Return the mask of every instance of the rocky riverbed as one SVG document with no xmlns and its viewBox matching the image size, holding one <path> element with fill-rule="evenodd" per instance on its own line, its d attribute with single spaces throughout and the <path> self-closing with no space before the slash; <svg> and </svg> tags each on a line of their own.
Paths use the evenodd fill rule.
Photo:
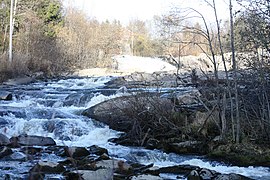
<svg viewBox="0 0 270 180">
<path fill-rule="evenodd" d="M 0 154 L 1 162 L 5 161 L 8 163 L 5 167 L 1 166 L 1 170 L 10 173 L 2 174 L 1 178 L 8 179 L 73 179 L 87 179 L 91 180 L 110 179 L 162 179 L 162 173 L 164 177 L 172 174 L 180 178 L 186 178 L 190 179 L 194 178 L 211 179 L 250 179 L 233 173 L 225 175 L 212 170 L 189 165 L 178 165 L 166 167 L 155 167 L 152 163 L 145 165 L 134 162 L 117 159 L 110 157 L 107 149 L 93 145 L 89 147 L 79 147 L 57 146 L 55 141 L 49 137 L 34 136 L 22 135 L 8 139 L 5 135 L 0 134 L 1 149 Z M 24 163 L 27 168 L 24 171 L 16 172 L 14 165 L 21 166 L 19 165 Z M 47 155 L 47 159 L 43 157 Z"/>
<path fill-rule="evenodd" d="M 191 87 L 191 80 L 186 79 L 188 87 L 184 86 L 176 88 L 176 82 L 172 74 L 144 74 L 140 73 L 125 77 L 69 78 L 44 82 L 36 82 L 24 85 L 10 84 L 2 86 L 2 91 L 0 109 L 0 127 L 1 131 L 0 140 L 1 148 L 0 159 L 0 177 L 8 179 L 150 179 L 245 179 L 253 178 L 258 179 L 270 179 L 269 167 L 240 167 L 228 165 L 221 160 L 231 161 L 235 156 L 229 156 L 232 152 L 236 154 L 245 149 L 238 146 L 226 146 L 216 142 L 217 138 L 211 138 L 207 141 L 190 141 L 182 129 L 177 129 L 187 123 L 194 123 L 197 118 L 193 113 L 202 107 L 198 99 L 199 93 L 195 87 Z M 226 151 L 228 159 L 222 158 L 218 161 L 212 161 L 198 154 L 206 154 L 213 152 L 211 148 L 218 150 L 211 157 L 220 158 L 222 153 Z M 166 113 L 173 114 L 176 119 L 183 118 L 183 123 L 167 122 Z M 258 147 L 249 146 L 249 151 L 254 153 L 254 157 L 264 155 Z M 173 102 L 177 99 L 177 106 Z M 240 166 L 251 165 L 247 163 Z M 253 163 L 253 165 L 265 165 Z M 183 112 L 186 116 L 182 117 Z"/>
</svg>

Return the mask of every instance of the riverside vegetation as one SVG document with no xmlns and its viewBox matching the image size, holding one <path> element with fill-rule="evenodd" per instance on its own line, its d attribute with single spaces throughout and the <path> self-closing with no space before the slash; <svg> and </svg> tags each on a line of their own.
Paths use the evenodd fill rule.
<svg viewBox="0 0 270 180">
<path fill-rule="evenodd" d="M 153 74 L 138 80 L 136 76 L 118 78 L 108 84 L 108 88 L 117 88 L 126 87 L 128 92 L 130 88 L 154 87 L 159 88 L 172 88 L 171 93 L 138 93 L 132 96 L 121 97 L 104 102 L 84 111 L 83 114 L 108 124 L 111 128 L 125 132 L 123 136 L 112 141 L 127 145 L 142 146 L 152 149 L 156 148 L 169 152 L 206 155 L 210 158 L 217 159 L 238 165 L 245 166 L 253 165 L 260 166 L 270 166 L 270 149 L 268 145 L 270 140 L 269 57 L 269 18 L 269 6 L 266 1 L 260 0 L 247 1 L 243 0 L 238 0 L 244 10 L 235 15 L 235 21 L 232 15 L 230 20 L 222 25 L 216 16 L 217 23 L 213 26 L 209 27 L 202 14 L 194 9 L 172 11 L 168 14 L 154 19 L 160 28 L 155 30 L 159 35 L 151 36 L 144 22 L 137 20 L 124 27 L 118 21 L 101 23 L 94 19 L 88 19 L 85 14 L 75 9 L 67 9 L 64 14 L 62 4 L 56 0 L 30 1 L 18 1 L 14 22 L 14 45 L 12 62 L 8 62 L 7 53 L 7 33 L 10 1 L 2 1 L 0 16 L 1 16 L 1 81 L 14 77 L 27 76 L 33 76 L 42 72 L 44 79 L 69 74 L 78 69 L 93 67 L 112 67 L 111 57 L 116 54 L 131 53 L 142 56 L 166 56 L 179 70 L 172 75 Z M 206 72 L 198 67 L 187 74 L 181 74 L 182 63 L 181 56 L 188 55 L 197 55 L 202 50 L 213 64 L 211 72 Z M 199 16 L 202 23 L 188 23 L 186 14 L 191 12 Z M 215 0 L 211 1 L 206 1 L 216 13 Z M 181 92 L 181 87 L 193 87 L 187 92 Z M 227 60 L 224 56 L 225 52 L 231 52 L 231 56 Z M 217 62 L 216 55 L 223 57 L 221 62 Z M 221 63 L 224 67 L 223 71 L 218 71 Z M 133 31 L 134 37 L 129 33 L 131 26 Z M 218 29 L 210 31 L 211 27 Z M 235 53 L 236 51 L 245 53 Z"/>
</svg>

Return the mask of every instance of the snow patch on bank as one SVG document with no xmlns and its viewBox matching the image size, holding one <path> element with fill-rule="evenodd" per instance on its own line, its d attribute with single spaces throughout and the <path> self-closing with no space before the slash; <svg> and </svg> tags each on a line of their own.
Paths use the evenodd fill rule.
<svg viewBox="0 0 270 180">
<path fill-rule="evenodd" d="M 115 63 L 115 69 L 117 69 L 117 71 L 126 72 L 139 72 L 152 73 L 160 71 L 175 71 L 176 69 L 176 67 L 168 63 L 163 61 L 164 60 L 157 58 L 143 57 L 124 55 L 112 57 Z"/>
</svg>

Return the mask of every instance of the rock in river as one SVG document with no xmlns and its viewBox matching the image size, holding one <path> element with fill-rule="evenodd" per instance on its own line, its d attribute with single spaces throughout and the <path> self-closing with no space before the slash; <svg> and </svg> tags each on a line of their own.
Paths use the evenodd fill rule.
<svg viewBox="0 0 270 180">
<path fill-rule="evenodd" d="M 66 147 L 65 150 L 65 154 L 66 156 L 75 158 L 84 157 L 88 155 L 90 155 L 90 153 L 86 148 L 82 147 Z"/>
<path fill-rule="evenodd" d="M 49 146 L 56 145 L 56 142 L 50 137 L 46 137 L 30 135 L 21 135 L 17 137 L 13 137 L 9 140 L 11 140 L 12 144 L 16 144 L 24 146 Z"/>
<path fill-rule="evenodd" d="M 12 94 L 10 92 L 4 91 L 0 91 L 0 100 L 4 100 L 9 101 L 7 100 L 12 100 Z"/>
<path fill-rule="evenodd" d="M 0 158 L 2 158 L 9 155 L 13 153 L 11 149 L 8 147 L 3 146 L 1 147 L 0 148 Z"/>
<path fill-rule="evenodd" d="M 61 165 L 58 163 L 52 162 L 48 162 L 40 161 L 29 171 L 32 173 L 57 173 L 64 172 L 65 170 L 65 168 Z"/>
<path fill-rule="evenodd" d="M 144 93 L 133 96 L 125 96 L 119 97 L 105 101 L 94 106 L 89 108 L 82 112 L 82 114 L 88 117 L 95 119 L 104 123 L 110 126 L 110 128 L 120 131 L 128 132 L 134 124 L 134 120 L 136 115 L 141 115 L 137 113 L 151 112 L 153 114 L 158 115 L 162 111 L 166 112 L 167 111 L 173 111 L 174 107 L 173 103 L 169 100 L 165 98 L 161 98 L 155 94 L 151 94 Z"/>
<path fill-rule="evenodd" d="M 8 137 L 3 134 L 0 134 L 0 145 L 6 145 L 10 144 L 10 141 Z"/>
</svg>

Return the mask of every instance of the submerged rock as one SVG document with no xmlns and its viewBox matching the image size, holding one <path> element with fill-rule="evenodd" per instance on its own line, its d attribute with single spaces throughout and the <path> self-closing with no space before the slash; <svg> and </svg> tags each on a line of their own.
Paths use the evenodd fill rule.
<svg viewBox="0 0 270 180">
<path fill-rule="evenodd" d="M 12 95 L 13 94 L 7 91 L 0 91 L 0 100 L 4 100 L 7 101 L 12 100 L 13 95 L 12 97 Z"/>
<path fill-rule="evenodd" d="M 108 154 L 108 150 L 104 148 L 100 147 L 96 145 L 92 145 L 94 146 L 91 146 L 88 148 L 91 154 L 100 155 L 98 156 L 105 154 L 109 155 Z"/>
<path fill-rule="evenodd" d="M 1 106 L 0 109 L 0 116 L 8 116 L 12 114 L 13 115 L 17 118 L 25 118 L 27 117 L 26 113 L 24 109 L 20 109 L 17 107 L 11 107 L 5 106 Z M 4 122 L 3 120 L 2 122 Z"/>
<path fill-rule="evenodd" d="M 118 78 L 113 78 L 113 79 L 106 83 L 104 84 L 106 85 L 105 88 L 119 88 L 125 85 L 126 85 L 127 82 L 124 77 L 116 77 Z"/>
<path fill-rule="evenodd" d="M 1 146 L 3 147 L 0 147 L 0 158 L 2 158 L 12 154 L 13 153 L 11 149 L 11 148 L 5 146 Z"/>
<path fill-rule="evenodd" d="M 11 143 L 8 137 L 3 134 L 0 134 L 0 145 L 7 145 Z"/>
<path fill-rule="evenodd" d="M 27 159 L 27 155 L 21 152 L 14 152 L 14 153 L 10 155 L 11 160 L 24 161 L 28 160 Z"/>
<path fill-rule="evenodd" d="M 8 126 L 7 125 L 9 124 L 9 121 L 5 119 L 0 117 L 0 128 L 4 128 Z"/>
<path fill-rule="evenodd" d="M 93 98 L 95 94 L 91 92 L 89 93 L 83 93 L 79 92 L 81 93 L 75 93 L 68 95 L 65 99 L 63 103 L 63 106 L 84 106 Z"/>
</svg>

